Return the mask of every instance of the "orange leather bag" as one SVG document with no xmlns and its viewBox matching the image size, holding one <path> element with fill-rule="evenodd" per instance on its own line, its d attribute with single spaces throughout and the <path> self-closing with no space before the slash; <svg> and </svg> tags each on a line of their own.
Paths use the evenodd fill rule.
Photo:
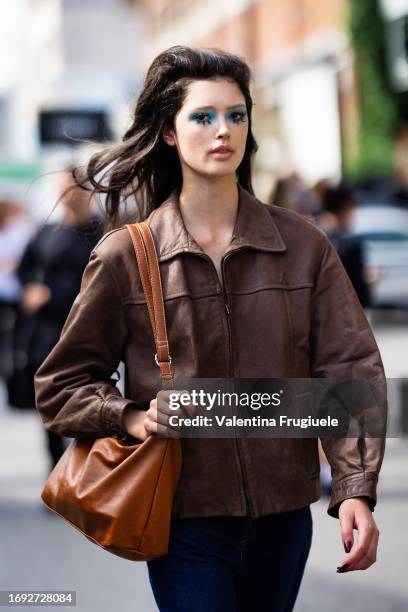
<svg viewBox="0 0 408 612">
<path fill-rule="evenodd" d="M 144 442 L 133 444 L 112 437 L 75 439 L 66 450 L 49 476 L 41 494 L 42 499 L 49 508 L 65 519 L 90 540 L 113 554 L 134 561 L 146 561 L 167 554 L 169 532 L 173 498 L 180 476 L 182 460 L 180 439 L 174 438 L 160 438 L 151 434 Z M 132 239 L 148 308 L 156 346 L 156 362 L 159 366 L 163 388 L 172 388 L 173 380 L 167 335 L 160 272 L 153 238 L 147 223 L 126 225 Z"/>
</svg>

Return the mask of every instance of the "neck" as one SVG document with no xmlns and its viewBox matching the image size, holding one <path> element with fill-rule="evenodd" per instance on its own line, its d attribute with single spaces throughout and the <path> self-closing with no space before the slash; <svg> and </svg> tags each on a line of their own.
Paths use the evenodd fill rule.
<svg viewBox="0 0 408 612">
<path fill-rule="evenodd" d="M 91 220 L 92 214 L 88 208 L 87 210 L 79 211 L 65 210 L 63 217 L 63 224 L 73 226 L 78 225 L 89 222 Z"/>
<path fill-rule="evenodd" d="M 234 174 L 222 177 L 194 177 L 194 180 L 184 177 L 179 200 L 180 210 L 187 230 L 194 236 L 201 236 L 206 242 L 226 233 L 232 233 L 235 223 L 238 206 L 238 188 Z"/>
</svg>

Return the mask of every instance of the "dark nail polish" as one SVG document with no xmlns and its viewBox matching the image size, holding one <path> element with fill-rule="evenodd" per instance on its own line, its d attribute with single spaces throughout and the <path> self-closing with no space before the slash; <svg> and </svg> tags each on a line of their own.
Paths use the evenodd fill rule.
<svg viewBox="0 0 408 612">
<path fill-rule="evenodd" d="M 343 542 L 344 548 L 346 553 L 349 553 L 352 547 L 352 542 L 349 540 Z"/>
<path fill-rule="evenodd" d="M 337 568 L 337 573 L 344 573 L 348 570 L 349 566 L 348 564 L 345 564 Z"/>
</svg>

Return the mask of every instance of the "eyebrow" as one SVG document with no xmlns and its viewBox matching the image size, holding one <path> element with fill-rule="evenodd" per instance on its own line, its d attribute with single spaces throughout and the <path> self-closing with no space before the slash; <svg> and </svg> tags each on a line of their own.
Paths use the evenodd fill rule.
<svg viewBox="0 0 408 612">
<path fill-rule="evenodd" d="M 199 107 L 194 109 L 191 111 L 192 113 L 196 112 L 205 111 L 210 111 L 208 110 L 215 111 L 215 107 L 211 106 L 202 106 L 204 107 Z M 243 104 L 238 104 L 227 107 L 227 110 L 239 109 L 243 109 L 243 107 L 246 111 L 246 107 L 245 103 L 241 103 Z"/>
</svg>

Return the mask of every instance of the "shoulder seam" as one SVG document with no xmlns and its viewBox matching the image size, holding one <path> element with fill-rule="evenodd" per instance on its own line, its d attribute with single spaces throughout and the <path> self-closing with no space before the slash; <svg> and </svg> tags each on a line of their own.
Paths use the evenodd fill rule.
<svg viewBox="0 0 408 612">
<path fill-rule="evenodd" d="M 333 246 L 325 234 L 323 232 L 323 239 L 322 244 L 323 242 L 322 250 L 317 269 L 315 280 L 315 286 L 317 283 L 317 281 L 321 273 L 322 268 L 323 264 L 323 261 L 327 252 L 331 251 L 337 254 Z"/>
<path fill-rule="evenodd" d="M 107 270 L 116 288 L 116 290 L 119 296 L 121 304 L 123 305 L 124 300 L 122 294 L 122 292 L 115 275 L 112 270 L 106 259 L 99 253 L 94 250 L 91 252 L 101 261 L 103 265 Z"/>
</svg>

